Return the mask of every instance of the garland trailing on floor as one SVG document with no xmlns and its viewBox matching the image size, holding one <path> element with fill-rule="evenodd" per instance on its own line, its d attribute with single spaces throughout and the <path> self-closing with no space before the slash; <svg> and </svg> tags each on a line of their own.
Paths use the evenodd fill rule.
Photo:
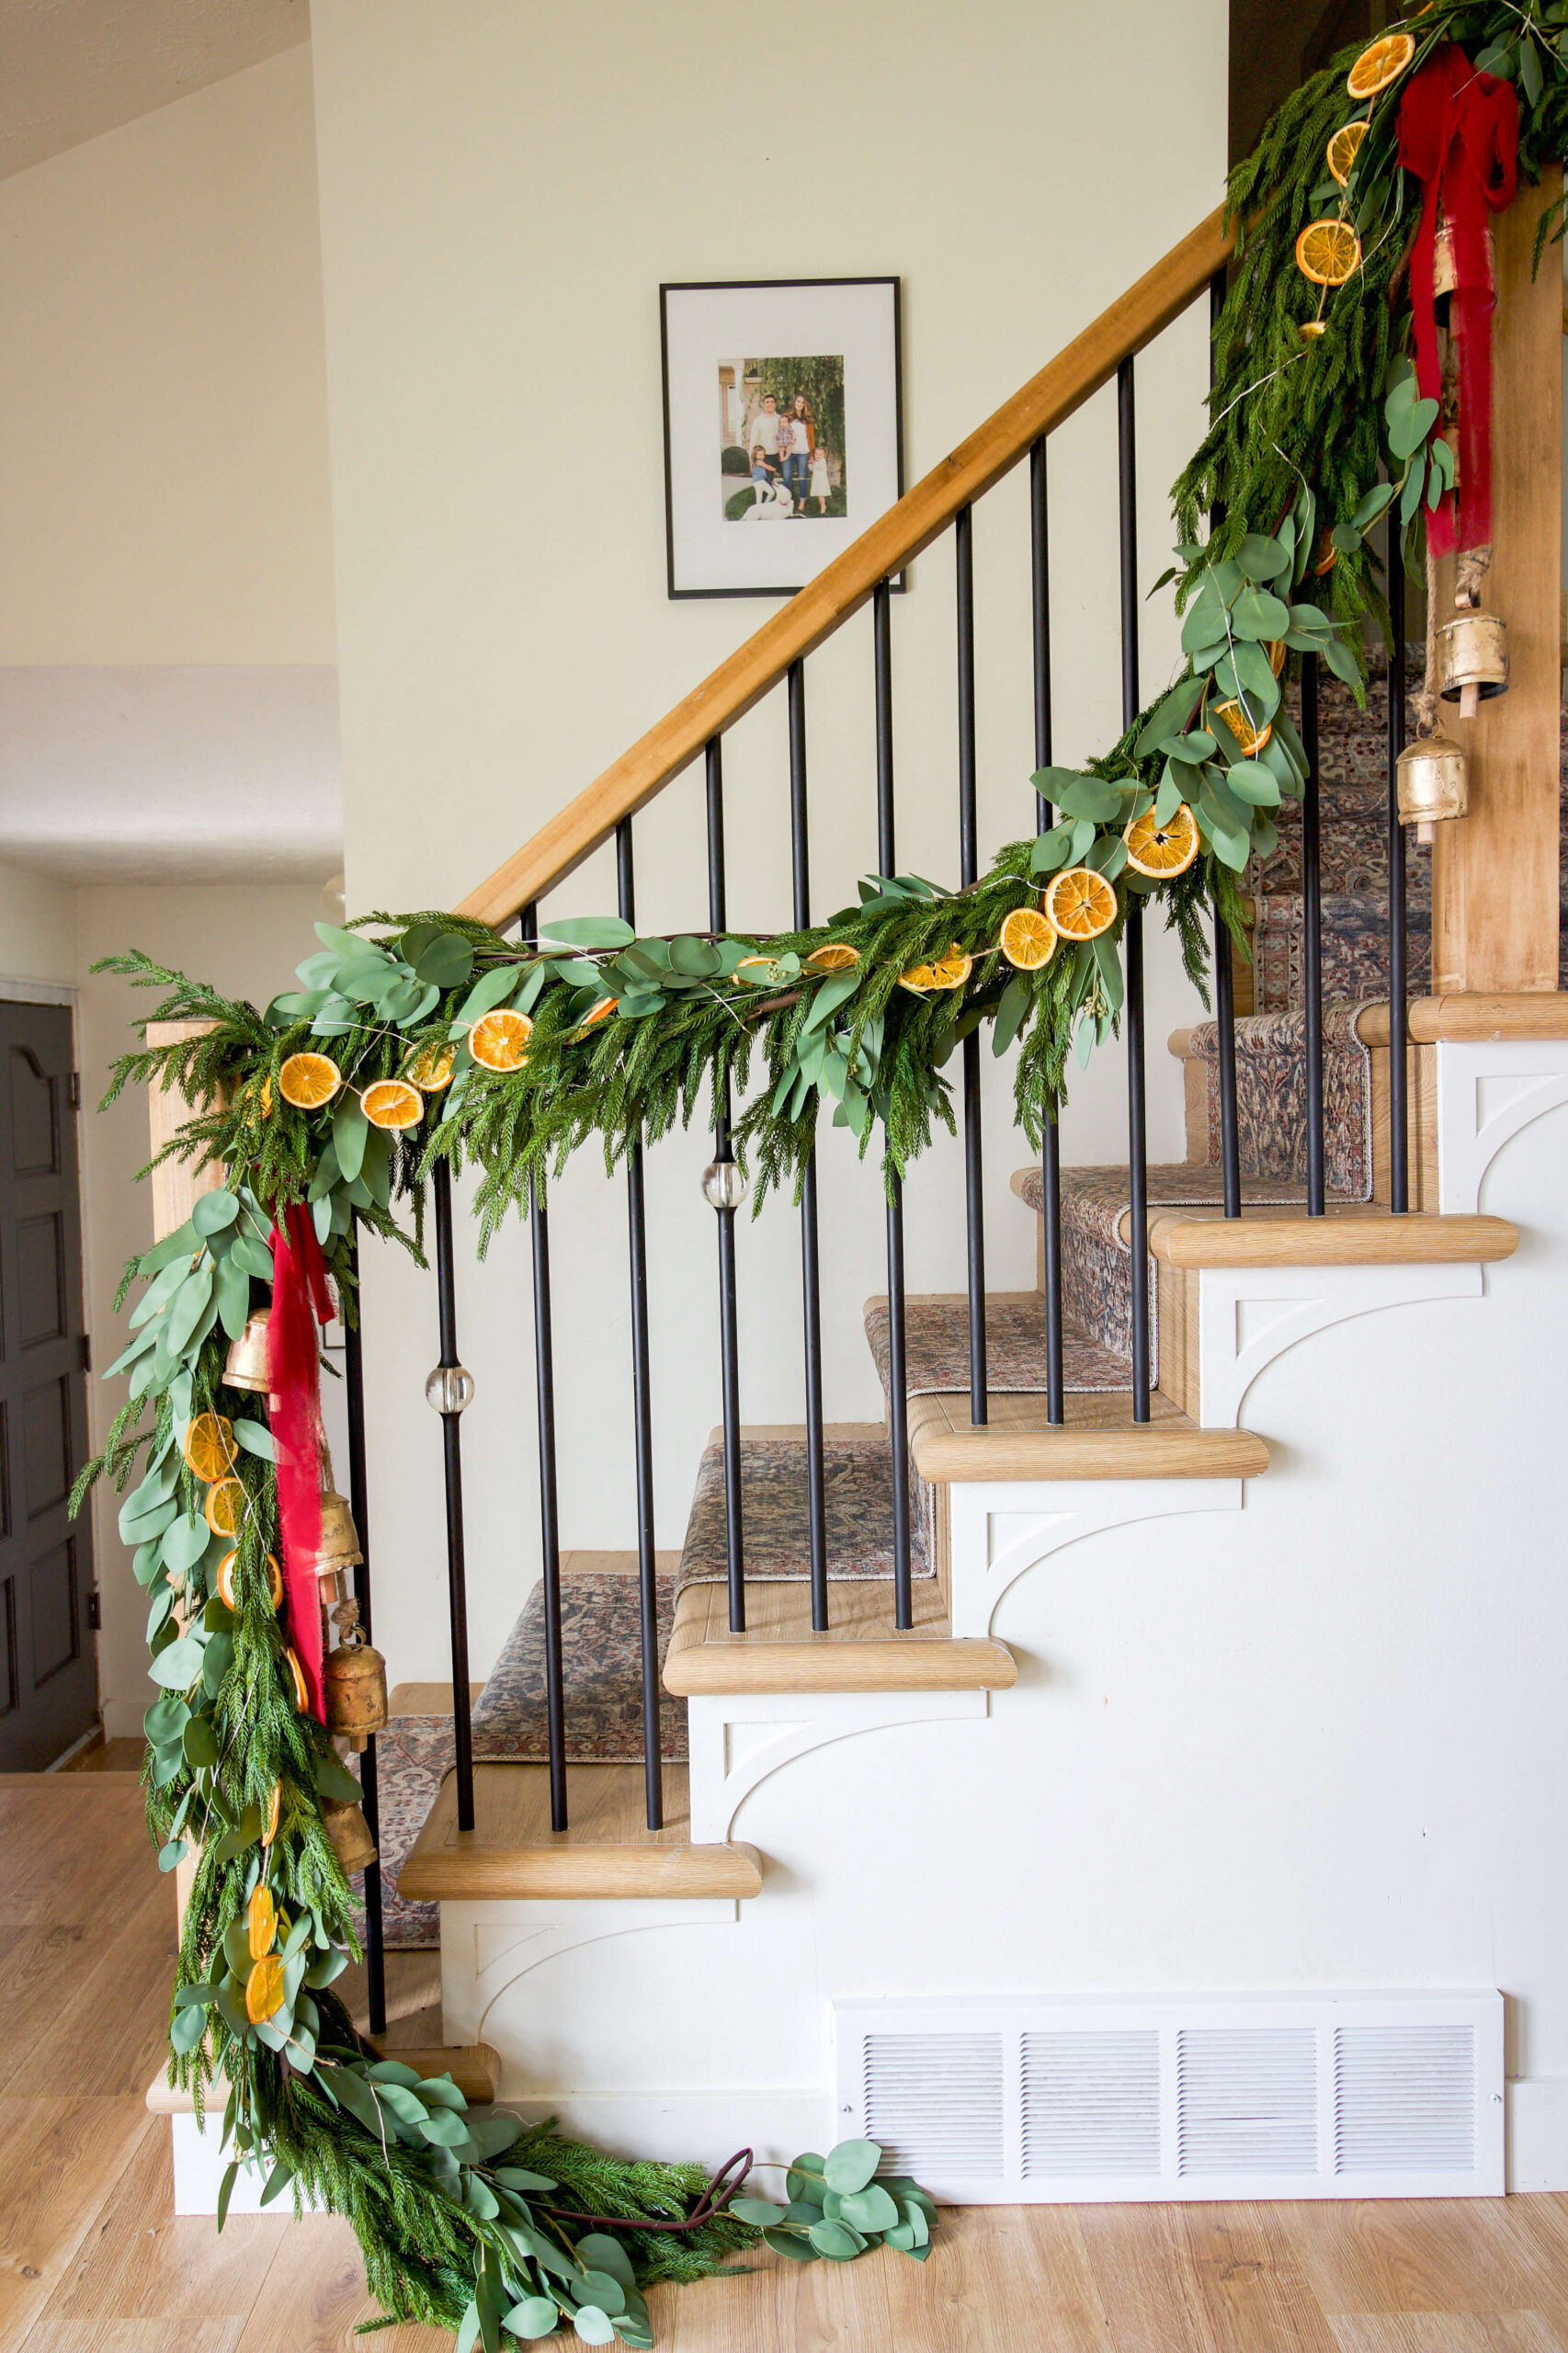
<svg viewBox="0 0 1568 2353">
<path fill-rule="evenodd" d="M 1017 1120 L 1033 1142 L 1062 1104 L 1069 1051 L 1085 1059 L 1120 1014 L 1120 935 L 1135 901 L 1160 904 L 1199 981 L 1210 906 L 1241 936 L 1237 877 L 1275 843 L 1274 811 L 1303 790 L 1307 762 L 1282 703 L 1288 667 L 1312 654 L 1361 695 L 1363 622 L 1388 619 L 1368 533 L 1396 504 L 1407 557 L 1471 541 L 1484 515 L 1484 432 L 1460 414 L 1469 522 L 1457 509 L 1449 387 L 1434 381 L 1429 292 L 1410 293 L 1443 214 L 1471 355 L 1488 308 L 1483 213 L 1568 148 L 1568 6 L 1438 0 L 1358 56 L 1348 51 L 1290 98 L 1229 183 L 1237 255 L 1218 331 L 1211 426 L 1176 489 L 1183 674 L 1105 756 L 1034 779 L 1055 821 L 960 892 L 910 876 L 867 878 L 857 904 L 810 932 L 641 938 L 613 918 L 574 919 L 522 949 L 443 914 L 327 927 L 292 991 L 258 1012 L 133 953 L 108 967 L 166 994 L 157 1017 L 208 1025 L 199 1035 L 124 1056 L 113 1082 L 169 1082 L 199 1108 L 170 1149 L 225 1165 L 227 1183 L 127 1272 L 145 1283 L 120 1359 L 131 1394 L 76 1495 L 106 1470 L 123 1492 L 120 1529 L 149 1597 L 148 1817 L 165 1870 L 198 1853 L 171 2012 L 172 2073 L 197 2091 L 225 2086 L 226 2202 L 241 2163 L 351 2218 L 385 2313 L 451 2325 L 463 2349 L 573 2328 L 587 2343 L 650 2344 L 643 2286 L 710 2271 L 757 2232 L 784 2254 L 845 2260 L 879 2241 L 924 2257 L 935 2213 L 915 2183 L 873 2178 L 881 2153 L 866 2143 L 797 2160 L 781 2203 L 705 2197 L 699 2167 L 617 2162 L 499 2114 L 473 2115 L 449 2077 L 428 2082 L 363 2046 L 332 1986 L 355 1952 L 349 1889 L 323 1811 L 358 1796 L 316 1716 L 316 1656 L 278 1570 L 281 1421 L 226 1381 L 227 1350 L 290 1266 L 317 1251 L 351 1314 L 353 1225 L 418 1246 L 424 1178 L 437 1161 L 474 1169 L 483 1239 L 595 1137 L 608 1163 L 691 1120 L 726 1085 L 744 1105 L 734 1146 L 765 1192 L 800 1178 L 823 1106 L 899 1173 L 953 1117 L 943 1068 L 961 1038 L 988 1022 L 998 1054 L 1017 1040 Z M 394 1194 L 412 1200 L 413 1235 L 393 1216 Z"/>
</svg>

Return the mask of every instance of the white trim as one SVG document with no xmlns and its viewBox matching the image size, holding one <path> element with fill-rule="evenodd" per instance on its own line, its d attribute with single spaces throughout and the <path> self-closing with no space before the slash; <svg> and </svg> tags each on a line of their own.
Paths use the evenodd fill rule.
<svg viewBox="0 0 1568 2353">
<path fill-rule="evenodd" d="M 1439 1209 L 1443 1213 L 1475 1213 L 1491 1164 L 1507 1142 L 1540 1118 L 1568 1101 L 1568 1040 L 1493 1040 L 1485 1041 L 1440 1041 L 1437 1047 L 1437 1103 Z"/>
<path fill-rule="evenodd" d="M 989 1695 L 982 1690 L 935 1690 L 904 1692 L 695 1695 L 688 1699 L 690 1836 L 698 1843 L 723 1841 L 732 1836 L 736 1815 L 747 1797 L 770 1775 L 814 1749 L 861 1733 L 910 1723 L 986 1717 Z"/>
<path fill-rule="evenodd" d="M 994 1483 L 953 1483 L 948 1489 L 950 1537 L 952 1634 L 987 1638 L 998 1606 L 1013 1583 L 1067 1546 L 1110 1529 L 1175 1515 L 1243 1508 L 1244 1482 L 1238 1477 L 1199 1480 L 1103 1480 Z"/>
<path fill-rule="evenodd" d="M 1199 1423 L 1204 1427 L 1237 1427 L 1246 1393 L 1258 1376 L 1288 1349 L 1335 1324 L 1384 1308 L 1437 1300 L 1481 1297 L 1484 1288 L 1479 1264 L 1437 1264 L 1203 1268 L 1199 1272 Z"/>
<path fill-rule="evenodd" d="M 80 993 L 76 984 L 7 979 L 0 979 L 0 1001 L 74 1008 Z"/>
</svg>

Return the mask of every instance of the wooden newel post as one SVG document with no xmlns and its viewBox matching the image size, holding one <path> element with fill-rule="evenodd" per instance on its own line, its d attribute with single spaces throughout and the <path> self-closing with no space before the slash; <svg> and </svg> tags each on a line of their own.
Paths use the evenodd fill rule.
<svg viewBox="0 0 1568 2353">
<path fill-rule="evenodd" d="M 1438 824 L 1433 851 L 1432 994 L 1556 991 L 1559 967 L 1560 637 L 1562 295 L 1559 249 L 1550 244 L 1533 278 L 1531 258 L 1537 222 L 1562 190 L 1562 170 L 1554 166 L 1494 220 L 1497 296 L 1493 344 L 1493 480 L 1494 559 L 1483 589 L 1483 606 L 1507 622 L 1510 687 L 1464 722 L 1452 704 L 1443 705 L 1441 725 L 1462 742 L 1469 755 L 1469 816 Z M 1451 563 L 1442 565 L 1438 625 L 1452 617 Z"/>
</svg>

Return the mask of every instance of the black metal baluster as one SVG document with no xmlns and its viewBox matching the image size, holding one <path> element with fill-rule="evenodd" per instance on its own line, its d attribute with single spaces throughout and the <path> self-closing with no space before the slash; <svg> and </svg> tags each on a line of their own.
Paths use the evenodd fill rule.
<svg viewBox="0 0 1568 2353">
<path fill-rule="evenodd" d="M 1405 577 L 1399 529 L 1390 512 L 1389 598 L 1393 645 L 1390 659 L 1388 693 L 1389 1024 L 1390 1207 L 1396 1214 L 1408 1212 L 1407 995 L 1408 991 L 1405 842 L 1397 807 L 1398 757 L 1404 745 L 1404 680 Z"/>
<path fill-rule="evenodd" d="M 1242 1214 L 1240 1171 L 1233 944 L 1228 927 L 1216 904 L 1213 926 L 1213 943 L 1218 1083 L 1224 1215 L 1235 1219 Z M 1215 383 L 1216 367 L 1213 338 L 1225 299 L 1227 273 L 1221 268 L 1210 281 L 1210 388 Z M 1210 530 L 1217 529 L 1224 518 L 1224 502 L 1217 502 L 1210 511 Z"/>
<path fill-rule="evenodd" d="M 830 1625 L 825 1519 L 817 1174 L 814 1147 L 803 1173 L 801 1197 L 802 1290 L 811 1591 L 813 1631 L 825 1631 Z M 799 931 L 810 924 L 809 847 L 804 680 L 803 661 L 791 664 L 787 681 L 790 755 L 793 922 Z"/>
<path fill-rule="evenodd" d="M 742 1472 L 734 1228 L 739 1174 L 718 1177 L 719 1199 L 709 1194 L 718 1220 L 727 1583 L 730 1631 L 740 1632 L 745 1628 Z M 722 934 L 727 923 L 722 794 L 722 741 L 717 735 L 707 743 L 705 757 L 710 931 Z M 715 1165 L 720 1172 L 732 1170 L 730 1085 L 727 1071 L 715 1084 Z"/>
<path fill-rule="evenodd" d="M 431 1177 L 436 1242 L 440 1357 L 426 1392 L 441 1417 L 443 1434 L 455 1762 L 459 1831 L 472 1831 L 475 1820 L 470 1700 L 465 1552 L 460 1451 L 460 1416 L 472 1394 L 472 1378 L 460 1365 L 456 1342 L 454 1244 L 449 1165 L 444 1160 L 437 1162 Z"/>
<path fill-rule="evenodd" d="M 1316 1217 L 1325 1214 L 1323 1035 L 1321 859 L 1319 781 L 1319 668 L 1317 656 L 1305 654 L 1301 664 L 1301 739 L 1309 771 L 1302 800 L 1303 986 L 1304 990 L 1308 1215 Z"/>
<path fill-rule="evenodd" d="M 1053 755 L 1050 630 L 1047 461 L 1047 441 L 1043 435 L 1031 448 L 1029 465 L 1035 762 L 1038 770 L 1050 765 Z M 1060 1135 L 1055 1111 L 1049 1112 L 1041 1140 L 1041 1227 L 1048 1420 L 1054 1427 L 1064 1420 L 1060 1200 Z M 1051 802 L 1037 794 L 1037 833 L 1048 831 L 1055 819 Z"/>
<path fill-rule="evenodd" d="M 913 1627 L 910 1546 L 908 1418 L 903 1191 L 902 1177 L 893 1172 L 888 1176 L 886 1220 L 889 1314 L 889 1427 L 892 1475 L 895 1626 L 902 1631 Z M 894 813 L 890 585 L 883 580 L 873 592 L 874 694 L 879 870 L 884 876 L 893 875 L 896 857 Z"/>
<path fill-rule="evenodd" d="M 1148 1232 L 1142 904 L 1141 897 L 1129 892 L 1123 936 L 1125 973 L 1125 1029 L 1129 1095 L 1129 1145 L 1130 1243 L 1131 1282 L 1132 1420 L 1142 1424 L 1150 1419 L 1151 1358 L 1147 1235 Z M 1118 369 L 1119 484 L 1122 710 L 1124 731 L 1133 724 L 1140 709 L 1137 563 L 1135 431 L 1133 361 L 1129 357 Z"/>
<path fill-rule="evenodd" d="M 565 1756 L 558 1480 L 556 1453 L 551 1271 L 547 1209 L 530 1177 L 529 1211 L 535 1332 L 536 1391 L 540 1472 L 542 1596 L 548 1765 L 552 1831 L 563 1831 L 569 1826 Z M 528 943 L 538 940 L 537 908 L 530 903 L 521 916 L 521 938 Z"/>
<path fill-rule="evenodd" d="M 646 1821 L 650 1830 L 663 1827 L 662 1749 L 653 1462 L 643 1154 L 640 1132 L 628 1152 L 627 1172 L 640 1624 Z M 619 913 L 623 922 L 635 926 L 635 889 L 631 819 L 624 818 L 616 824 L 616 846 Z"/>
<path fill-rule="evenodd" d="M 354 1594 L 367 1643 L 372 1639 L 369 1567 L 368 1489 L 361 1326 L 358 1319 L 351 1325 L 345 1315 L 345 1385 L 348 1441 L 349 1501 L 362 1558 L 353 1571 Z M 366 1922 L 365 1950 L 369 2033 L 380 2034 L 387 2029 L 381 1870 L 379 1859 L 366 1867 L 363 1879 Z M 377 1737 L 371 1733 L 358 1760 L 363 1812 L 371 1840 L 380 1847 Z M 351 1286 L 357 1319 L 362 1306 L 357 1233 L 351 1226 Z"/>
<path fill-rule="evenodd" d="M 972 1426 L 984 1426 L 988 1416 L 984 1268 L 980 1041 L 978 1030 L 971 1030 L 961 1042 L 971 1416 Z M 971 885 L 978 876 L 972 535 L 972 509 L 966 505 L 955 517 L 957 597 L 960 857 L 961 887 Z"/>
</svg>

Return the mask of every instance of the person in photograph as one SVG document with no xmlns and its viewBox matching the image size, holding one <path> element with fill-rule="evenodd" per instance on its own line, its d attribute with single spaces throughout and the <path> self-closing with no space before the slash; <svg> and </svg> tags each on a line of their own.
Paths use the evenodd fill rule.
<svg viewBox="0 0 1568 2353">
<path fill-rule="evenodd" d="M 810 465 L 817 442 L 809 402 L 803 393 L 795 393 L 781 427 L 781 446 L 784 455 L 784 476 L 798 515 L 804 515 Z"/>
<path fill-rule="evenodd" d="M 753 447 L 761 446 L 768 461 L 775 461 L 778 458 L 783 420 L 778 413 L 775 395 L 770 392 L 765 395 L 751 425 L 750 438 Z"/>
<path fill-rule="evenodd" d="M 759 441 L 752 449 L 751 480 L 757 487 L 757 496 L 771 495 L 776 475 L 770 467 L 766 448 Z"/>
<path fill-rule="evenodd" d="M 819 517 L 825 517 L 831 491 L 826 449 L 821 442 L 817 442 L 812 451 L 809 483 L 809 495 L 817 502 Z"/>
</svg>

